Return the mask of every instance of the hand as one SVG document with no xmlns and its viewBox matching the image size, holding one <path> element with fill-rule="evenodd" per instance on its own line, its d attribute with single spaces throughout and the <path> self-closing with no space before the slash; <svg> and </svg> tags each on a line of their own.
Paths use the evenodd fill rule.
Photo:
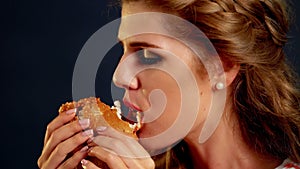
<svg viewBox="0 0 300 169">
<path fill-rule="evenodd" d="M 155 166 L 154 162 L 146 150 L 140 145 L 136 139 L 121 134 L 115 130 L 110 127 L 98 127 L 97 132 L 99 135 L 94 138 L 92 142 L 88 143 L 90 148 L 87 156 L 92 156 L 97 158 L 104 162 L 112 169 L 129 169 L 127 168 L 136 169 L 155 169 Z M 83 168 L 88 169 L 100 169 L 90 161 L 84 159 L 81 161 Z"/>
<path fill-rule="evenodd" d="M 89 127 L 90 123 L 88 119 L 78 120 L 71 122 L 70 121 L 74 119 L 76 110 L 72 109 L 58 115 L 53 121 L 48 124 L 45 136 L 44 143 L 44 147 L 41 155 L 38 160 L 38 166 L 42 169 L 55 169 L 53 168 L 64 169 L 75 168 L 82 159 L 86 157 L 88 148 L 87 146 L 83 147 L 80 151 L 75 152 L 72 156 L 66 159 L 67 155 L 71 152 L 76 148 L 88 140 L 93 134 L 92 130 L 88 130 L 84 131 L 83 130 Z"/>
</svg>

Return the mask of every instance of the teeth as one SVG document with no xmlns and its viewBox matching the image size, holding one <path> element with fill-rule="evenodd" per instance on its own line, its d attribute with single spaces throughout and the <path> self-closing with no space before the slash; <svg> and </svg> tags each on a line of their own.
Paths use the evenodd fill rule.
<svg viewBox="0 0 300 169">
<path fill-rule="evenodd" d="M 127 121 L 131 123 L 130 126 L 132 128 L 137 128 L 135 127 L 141 128 L 141 125 L 142 119 L 144 115 L 142 112 L 140 112 L 137 110 L 131 107 L 128 107 L 128 112 L 125 118 L 125 116 L 122 117 L 121 106 L 121 105 L 120 101 L 116 100 L 115 102 L 114 100 L 114 106 L 110 107 L 117 110 L 117 113 L 119 118 L 124 120 L 125 119 Z M 124 119 L 123 118 L 124 117 Z"/>
</svg>

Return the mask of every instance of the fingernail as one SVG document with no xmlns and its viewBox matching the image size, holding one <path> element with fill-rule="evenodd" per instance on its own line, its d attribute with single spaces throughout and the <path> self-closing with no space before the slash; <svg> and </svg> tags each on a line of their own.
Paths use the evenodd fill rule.
<svg viewBox="0 0 300 169">
<path fill-rule="evenodd" d="M 94 137 L 92 137 L 87 140 L 87 144 L 91 143 L 92 141 L 93 143 Z"/>
<path fill-rule="evenodd" d="M 88 119 L 82 119 L 78 121 L 80 125 L 82 128 L 83 129 L 85 129 L 89 127 L 90 125 L 90 120 Z"/>
<path fill-rule="evenodd" d="M 67 115 L 70 115 L 76 112 L 76 108 L 72 109 L 71 109 L 65 112 Z"/>
<path fill-rule="evenodd" d="M 108 128 L 105 126 L 100 126 L 96 128 L 97 133 L 98 132 L 102 132 L 106 130 Z"/>
<path fill-rule="evenodd" d="M 82 158 L 81 163 L 84 167 L 88 162 L 86 161 L 88 160 L 83 159 Z"/>
<path fill-rule="evenodd" d="M 84 146 L 80 151 L 81 152 L 87 152 L 87 151 L 89 147 L 88 146 Z"/>
<path fill-rule="evenodd" d="M 93 151 L 93 147 L 91 147 L 87 150 L 89 154 L 92 153 L 93 153 L 94 149 Z"/>
<path fill-rule="evenodd" d="M 92 136 L 93 138 L 94 132 L 93 134 L 93 129 L 88 129 L 90 130 L 85 130 L 82 134 L 83 136 L 87 136 L 91 138 Z"/>
</svg>

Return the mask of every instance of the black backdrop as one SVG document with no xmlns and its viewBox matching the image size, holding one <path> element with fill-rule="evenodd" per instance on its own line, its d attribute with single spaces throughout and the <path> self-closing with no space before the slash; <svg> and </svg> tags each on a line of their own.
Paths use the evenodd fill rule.
<svg viewBox="0 0 300 169">
<path fill-rule="evenodd" d="M 37 168 L 36 161 L 41 152 L 42 148 L 44 132 L 47 124 L 57 115 L 57 110 L 61 103 L 72 99 L 72 75 L 75 62 L 78 55 L 83 45 L 89 37 L 106 23 L 118 17 L 120 13 L 118 7 L 107 7 L 108 2 L 103 0 L 12 0 L 8 2 L 1 2 L 0 9 L 1 18 L 0 23 L 1 31 L 0 35 L 1 48 L 0 52 L 1 92 L 1 112 L 2 116 L 1 123 L 2 128 L 1 145 L 2 147 L 1 168 L 7 167 L 12 168 Z M 122 52 L 120 46 L 116 46 L 110 53 L 110 57 L 106 57 L 102 66 L 98 71 L 101 76 L 97 77 L 97 93 L 101 93 L 102 99 L 110 103 L 110 78 L 114 67 L 118 59 Z M 296 25 L 300 23 L 298 16 L 290 34 L 291 38 L 287 47 L 290 61 L 296 69 L 300 72 L 300 51 L 299 44 L 300 32 Z M 294 0 L 294 10 L 300 15 L 299 1 Z"/>
</svg>

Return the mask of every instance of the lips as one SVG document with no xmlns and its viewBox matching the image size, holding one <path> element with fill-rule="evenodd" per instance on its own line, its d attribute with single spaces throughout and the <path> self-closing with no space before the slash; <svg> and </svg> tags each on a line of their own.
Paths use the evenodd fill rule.
<svg viewBox="0 0 300 169">
<path fill-rule="evenodd" d="M 125 118 L 122 120 L 125 120 L 131 123 L 132 124 L 136 123 L 140 123 L 142 121 L 143 115 L 142 110 L 137 106 L 130 102 L 125 99 L 124 98 L 123 102 L 126 107 L 128 107 L 128 112 L 121 117 Z"/>
<path fill-rule="evenodd" d="M 137 106 L 130 102 L 125 99 L 123 101 L 124 105 L 133 110 L 135 110 L 141 112 L 143 111 Z"/>
</svg>

